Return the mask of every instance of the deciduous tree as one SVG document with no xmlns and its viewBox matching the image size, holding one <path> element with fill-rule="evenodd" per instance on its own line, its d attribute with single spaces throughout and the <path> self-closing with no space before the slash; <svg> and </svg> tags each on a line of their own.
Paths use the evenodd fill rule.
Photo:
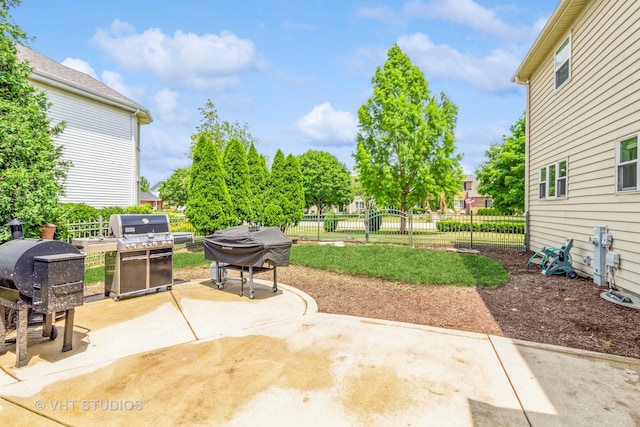
<svg viewBox="0 0 640 427">
<path fill-rule="evenodd" d="M 26 44 L 27 34 L 13 22 L 9 11 L 20 4 L 20 0 L 5 0 L 0 3 L 0 224 L 4 224 L 17 217 L 25 223 L 23 230 L 26 237 L 34 237 L 38 235 L 44 223 L 56 222 L 60 206 L 59 199 L 64 193 L 64 185 L 71 162 L 63 160 L 63 147 L 54 143 L 55 137 L 64 130 L 65 122 L 52 123 L 48 116 L 48 112 L 51 105 L 44 91 L 34 88 L 28 80 L 33 69 L 25 62 L 18 59 L 16 44 Z M 0 240 L 5 240 L 9 237 L 6 227 L 0 227 Z"/>
<path fill-rule="evenodd" d="M 457 114 L 457 108 L 443 92 L 438 99 L 432 95 L 422 71 L 411 63 L 410 58 L 395 44 L 388 52 L 388 57 L 383 68 L 378 67 L 372 80 L 374 87 L 373 94 L 358 111 L 359 129 L 357 136 L 357 149 L 354 156 L 360 181 L 366 193 L 373 196 L 378 206 L 393 206 L 405 211 L 430 199 L 440 197 L 443 193 L 454 194 L 462 184 L 463 174 L 460 164 L 461 155 L 455 153 L 454 132 Z M 401 223 L 401 233 L 407 229 L 404 219 Z"/>
<path fill-rule="evenodd" d="M 207 100 L 205 106 L 198 109 L 202 115 L 201 124 L 196 127 L 196 132 L 191 137 L 191 150 L 192 152 L 200 136 L 204 136 L 215 144 L 221 153 L 224 152 L 227 143 L 232 140 L 237 140 L 248 150 L 251 145 L 258 143 L 258 139 L 253 136 L 249 131 L 247 123 L 231 122 L 225 120 L 221 121 L 216 110 L 215 106 L 211 100 Z"/>
<path fill-rule="evenodd" d="M 342 209 L 353 200 L 353 192 L 351 184 L 351 178 L 346 166 L 342 163 L 333 155 L 327 152 L 310 150 L 299 156 L 305 200 L 305 207 L 308 208 L 315 205 L 319 209 L 320 213 L 326 208 L 331 209 L 332 206 L 336 206 Z"/>
<path fill-rule="evenodd" d="M 178 207 L 185 207 L 188 197 L 188 193 L 190 178 L 190 168 L 179 168 L 174 170 L 171 176 L 160 185 L 159 191 L 159 195 L 161 199 L 170 203 Z"/>
<path fill-rule="evenodd" d="M 478 192 L 491 196 L 494 208 L 506 214 L 522 213 L 524 209 L 525 191 L 525 155 L 526 133 L 526 115 L 524 114 L 510 127 L 511 135 L 503 137 L 503 141 L 492 145 L 486 153 L 488 160 L 480 165 L 476 170 L 476 177 L 479 181 Z"/>
</svg>

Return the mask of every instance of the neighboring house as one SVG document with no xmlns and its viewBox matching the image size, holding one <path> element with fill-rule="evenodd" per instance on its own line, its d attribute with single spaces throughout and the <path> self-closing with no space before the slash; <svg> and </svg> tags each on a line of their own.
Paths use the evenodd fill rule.
<svg viewBox="0 0 640 427">
<path fill-rule="evenodd" d="M 457 212 L 462 212 L 468 214 L 475 212 L 480 208 L 487 208 L 492 206 L 492 199 L 489 197 L 481 194 L 477 192 L 476 188 L 479 184 L 474 175 L 466 175 L 463 184 L 463 190 L 457 194 L 454 199 L 454 205 Z"/>
<path fill-rule="evenodd" d="M 638 141 L 640 133 L 640 4 L 637 0 L 562 0 L 514 75 L 513 81 L 527 87 L 527 128 L 525 209 L 529 215 L 528 235 L 531 249 L 538 250 L 544 247 L 560 247 L 568 237 L 574 239 L 571 255 L 573 267 L 583 274 L 603 279 L 600 284 L 604 286 L 608 283 L 630 294 L 640 297 L 640 171 L 638 155 Z M 594 227 L 605 227 L 613 238 L 609 250 L 620 255 L 619 267 L 605 266 L 604 273 L 595 263 L 596 251 L 601 245 L 602 232 L 594 239 Z"/>
<path fill-rule="evenodd" d="M 63 158 L 72 162 L 65 185 L 65 193 L 60 202 L 84 203 L 98 208 L 108 206 L 130 206 L 139 204 L 140 125 L 152 123 L 152 118 L 148 110 L 88 75 L 60 64 L 24 46 L 17 46 L 19 59 L 28 61 L 33 69 L 30 81 L 33 86 L 46 92 L 51 105 L 48 115 L 53 123 L 66 122 L 66 129 L 53 141 L 63 146 Z"/>
<path fill-rule="evenodd" d="M 140 193 L 140 206 L 148 205 L 151 206 L 153 210 L 162 210 L 165 206 L 165 202 L 160 198 L 159 193 L 159 189 L 162 182 L 160 182 L 155 185 L 149 189 L 149 191 Z"/>
</svg>

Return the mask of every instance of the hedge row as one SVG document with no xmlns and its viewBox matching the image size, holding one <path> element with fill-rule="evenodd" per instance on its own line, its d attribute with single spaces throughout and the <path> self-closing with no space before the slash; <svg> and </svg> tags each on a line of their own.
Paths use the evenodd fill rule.
<svg viewBox="0 0 640 427">
<path fill-rule="evenodd" d="M 504 222 L 480 222 L 478 223 L 473 223 L 473 232 L 480 232 L 509 233 L 516 234 L 524 234 L 524 223 Z M 436 223 L 437 230 L 443 232 L 471 231 L 471 224 L 467 222 L 452 221 L 448 220 L 443 220 Z"/>
</svg>

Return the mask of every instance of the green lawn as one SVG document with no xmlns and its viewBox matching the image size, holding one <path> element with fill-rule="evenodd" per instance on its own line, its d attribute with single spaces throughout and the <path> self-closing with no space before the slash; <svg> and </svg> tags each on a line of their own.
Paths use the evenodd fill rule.
<svg viewBox="0 0 640 427">
<path fill-rule="evenodd" d="M 371 245 L 348 245 L 344 247 L 309 245 L 293 245 L 290 254 L 290 263 L 314 268 L 375 277 L 423 285 L 431 284 L 440 285 L 478 286 L 495 287 L 508 281 L 508 274 L 499 262 L 480 255 L 411 248 L 407 246 L 397 245 L 369 244 Z M 212 261 L 204 259 L 203 251 L 197 252 L 174 252 L 174 269 L 202 266 L 209 266 Z M 104 281 L 104 266 L 85 270 L 85 283 L 89 284 Z"/>
</svg>

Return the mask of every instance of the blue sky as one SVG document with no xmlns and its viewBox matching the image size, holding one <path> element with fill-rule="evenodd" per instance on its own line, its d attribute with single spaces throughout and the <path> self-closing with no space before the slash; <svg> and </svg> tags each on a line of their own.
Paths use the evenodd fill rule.
<svg viewBox="0 0 640 427">
<path fill-rule="evenodd" d="M 383 67 L 388 49 L 395 43 L 421 68 L 433 94 L 446 93 L 459 108 L 455 140 L 465 173 L 471 173 L 483 162 L 489 145 L 499 142 L 525 110 L 525 89 L 510 80 L 528 50 L 560 0 L 475 0 L 294 1 L 290 0 L 252 1 L 185 0 L 174 2 L 112 0 L 99 2 L 72 0 L 41 1 L 25 0 L 11 12 L 16 23 L 35 39 L 29 46 L 54 60 L 91 75 L 150 110 L 154 122 L 141 128 L 141 173 L 152 185 L 170 175 L 174 169 L 191 165 L 187 156 L 191 137 L 202 118 L 199 111 L 209 98 L 215 105 L 220 119 L 245 124 L 258 141 L 257 150 L 271 160 L 278 149 L 295 156 L 314 149 L 329 152 L 351 169 L 357 129 L 357 110 L 373 94 L 371 79 L 377 67 Z"/>
</svg>

